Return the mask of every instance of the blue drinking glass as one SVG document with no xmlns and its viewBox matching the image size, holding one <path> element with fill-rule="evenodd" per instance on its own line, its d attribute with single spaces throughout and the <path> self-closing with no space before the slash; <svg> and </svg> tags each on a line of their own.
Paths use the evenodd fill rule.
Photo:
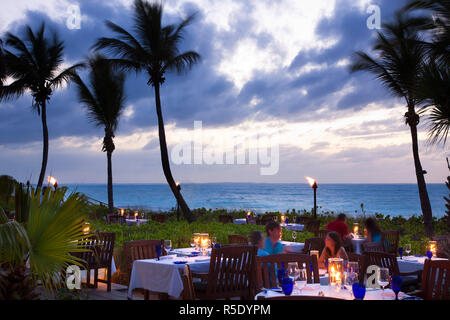
<svg viewBox="0 0 450 320">
<path fill-rule="evenodd" d="M 402 286 L 402 280 L 401 276 L 392 276 L 391 283 L 391 288 L 394 292 L 396 296 L 395 299 L 396 300 L 398 300 L 398 295 L 401 290 Z"/>
<path fill-rule="evenodd" d="M 286 217 L 285 223 L 288 224 L 289 223 L 289 219 L 287 218 Z"/>
<path fill-rule="evenodd" d="M 357 282 L 352 285 L 352 288 L 353 294 L 356 300 L 363 300 L 365 296 L 366 290 L 365 284 Z"/>
<path fill-rule="evenodd" d="M 287 271 L 288 270 L 284 269 L 284 265 L 282 265 L 282 268 L 278 269 L 277 272 L 277 276 L 279 284 L 282 284 L 284 279 L 288 277 Z"/>
<path fill-rule="evenodd" d="M 218 243 L 216 243 L 214 246 L 214 248 L 218 249 L 222 246 Z"/>
<path fill-rule="evenodd" d="M 403 247 L 399 247 L 398 250 L 401 260 L 404 252 L 404 251 Z"/>
<path fill-rule="evenodd" d="M 283 279 L 281 284 L 282 290 L 285 295 L 289 296 L 292 294 L 294 283 L 292 279 L 288 277 Z"/>
<path fill-rule="evenodd" d="M 427 259 L 431 259 L 433 255 L 434 254 L 430 251 L 427 251 L 426 256 L 429 258 Z"/>
<path fill-rule="evenodd" d="M 155 250 L 157 257 L 158 260 L 160 260 L 161 252 L 162 254 L 162 246 L 160 245 L 155 245 Z"/>
</svg>

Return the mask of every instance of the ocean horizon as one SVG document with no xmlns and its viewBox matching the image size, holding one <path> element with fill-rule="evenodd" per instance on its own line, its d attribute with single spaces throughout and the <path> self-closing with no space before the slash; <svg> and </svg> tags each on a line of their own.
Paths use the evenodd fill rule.
<svg viewBox="0 0 450 320">
<path fill-rule="evenodd" d="M 257 213 L 263 213 L 267 211 L 305 210 L 311 210 L 313 206 L 313 189 L 307 184 L 285 183 L 188 183 L 182 185 L 182 194 L 191 209 L 204 207 L 208 209 L 251 210 Z M 318 213 L 329 211 L 346 213 L 350 215 L 361 214 L 361 203 L 364 204 L 365 215 L 380 213 L 385 215 L 409 217 L 414 215 L 419 216 L 421 212 L 418 190 L 416 184 L 361 184 L 343 183 L 341 184 L 320 184 L 317 190 L 317 197 Z M 146 184 L 142 183 L 116 183 L 114 187 L 114 206 L 122 208 L 143 209 L 157 211 L 166 211 L 176 207 L 176 201 L 167 184 L 161 183 Z M 427 184 L 432 209 L 434 217 L 441 217 L 445 215 L 445 203 L 443 197 L 448 195 L 447 185 L 443 184 Z M 107 185 L 103 184 L 72 183 L 67 185 L 70 191 L 82 192 L 91 198 L 106 203 L 107 199 Z"/>
</svg>

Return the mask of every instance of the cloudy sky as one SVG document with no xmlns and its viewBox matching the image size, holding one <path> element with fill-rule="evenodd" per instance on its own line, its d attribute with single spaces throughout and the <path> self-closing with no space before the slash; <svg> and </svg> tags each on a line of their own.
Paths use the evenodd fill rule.
<svg viewBox="0 0 450 320">
<path fill-rule="evenodd" d="M 162 101 L 174 177 L 181 182 L 304 182 L 304 175 L 316 177 L 321 183 L 415 183 L 409 131 L 403 120 L 405 108 L 401 100 L 393 98 L 368 73 L 349 74 L 352 53 L 358 50 L 368 50 L 377 30 L 368 30 L 366 22 L 370 15 L 367 10 L 370 5 L 379 5 L 383 22 L 390 20 L 394 11 L 403 5 L 403 0 L 311 0 L 165 0 L 164 23 L 175 23 L 190 13 L 197 12 L 196 20 L 188 29 L 181 49 L 198 51 L 203 60 L 185 75 L 169 74 L 162 90 Z M 65 43 L 65 65 L 79 62 L 91 53 L 90 48 L 98 37 L 112 35 L 103 22 L 108 19 L 131 31 L 132 0 L 78 0 L 15 0 L 2 3 L 0 13 L 0 35 L 11 32 L 20 36 L 26 23 L 35 28 L 44 20 L 50 29 L 56 30 Z M 48 171 L 64 183 L 106 183 L 106 155 L 101 152 L 102 130 L 88 121 L 85 110 L 79 105 L 73 85 L 53 93 L 48 109 L 50 144 Z M 160 163 L 153 90 L 147 86 L 145 77 L 130 74 L 127 80 L 127 107 L 116 133 L 116 149 L 113 155 L 114 181 L 120 183 L 156 183 L 164 181 Z M 31 98 L 28 94 L 17 100 L 0 104 L 0 172 L 12 175 L 18 179 L 36 182 L 40 169 L 42 146 L 42 130 L 38 115 L 31 108 Z M 261 154 L 250 162 L 250 151 L 242 164 L 224 164 L 208 165 L 205 156 L 200 164 L 180 163 L 180 146 L 189 146 L 201 139 L 204 153 L 214 154 L 216 159 L 235 145 L 223 143 L 225 136 L 227 141 L 243 139 L 245 151 L 259 145 Z M 429 146 L 426 142 L 426 122 L 422 121 L 420 128 L 420 148 L 423 167 L 428 171 L 427 182 L 441 183 L 448 174 L 445 159 L 449 154 L 448 148 Z M 70 4 L 77 4 L 81 12 L 81 29 L 69 29 Z M 276 174 L 263 176 L 260 169 L 275 159 L 277 154 L 279 158 Z M 194 130 L 194 121 L 202 121 L 202 134 Z M 271 146 L 264 158 L 260 147 Z"/>
</svg>

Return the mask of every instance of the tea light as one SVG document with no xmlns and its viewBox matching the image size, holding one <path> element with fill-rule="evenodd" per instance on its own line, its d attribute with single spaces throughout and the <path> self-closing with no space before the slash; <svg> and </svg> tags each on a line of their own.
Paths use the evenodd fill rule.
<svg viewBox="0 0 450 320">
<path fill-rule="evenodd" d="M 123 216 L 124 216 L 125 209 L 124 211 L 124 209 L 120 209 L 120 215 Z"/>
<path fill-rule="evenodd" d="M 428 244 L 428 249 L 431 253 L 432 251 L 433 257 L 435 257 L 437 256 L 437 242 L 435 241 L 429 241 Z"/>
<path fill-rule="evenodd" d="M 353 226 L 353 232 L 356 237 L 359 233 L 359 225 L 358 223 L 354 223 Z"/>
<path fill-rule="evenodd" d="M 251 211 L 248 211 L 247 214 L 247 218 L 250 218 L 251 216 Z"/>
<path fill-rule="evenodd" d="M 195 248 L 198 252 L 200 248 L 200 233 L 194 233 L 194 238 Z"/>
<path fill-rule="evenodd" d="M 329 258 L 328 261 L 329 285 L 338 285 L 342 284 L 343 276 L 343 259 L 341 258 Z"/>
<path fill-rule="evenodd" d="M 90 232 L 90 223 L 88 222 L 86 222 L 83 228 L 83 234 L 89 234 Z"/>
<path fill-rule="evenodd" d="M 206 255 L 206 251 L 209 247 L 210 245 L 210 241 L 209 234 L 205 233 L 201 234 L 200 235 L 200 247 L 203 255 Z"/>
<path fill-rule="evenodd" d="M 135 211 L 134 214 L 135 219 L 137 222 L 138 218 L 138 211 Z"/>
<path fill-rule="evenodd" d="M 284 215 L 285 214 L 281 215 L 281 222 L 284 224 L 286 220 L 286 216 Z"/>
</svg>

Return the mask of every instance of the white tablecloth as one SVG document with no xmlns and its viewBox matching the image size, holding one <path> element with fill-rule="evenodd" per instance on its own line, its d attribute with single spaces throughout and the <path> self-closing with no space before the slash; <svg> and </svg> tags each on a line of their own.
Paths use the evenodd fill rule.
<svg viewBox="0 0 450 320">
<path fill-rule="evenodd" d="M 179 298 L 183 290 L 182 274 L 185 264 L 174 264 L 174 261 L 181 260 L 187 260 L 192 272 L 201 273 L 209 272 L 210 256 L 188 257 L 190 258 L 184 257 L 182 258 L 172 255 L 157 262 L 157 259 L 141 260 L 134 261 L 130 280 L 128 296 L 132 300 L 132 293 L 133 289 L 138 288 L 144 289 L 156 292 L 167 293 L 170 297 Z"/>
<path fill-rule="evenodd" d="M 403 259 L 400 259 L 400 257 L 397 257 L 398 264 L 400 273 L 401 272 L 412 272 L 422 270 L 424 269 L 424 264 L 426 259 L 428 259 L 427 257 L 423 256 L 418 257 L 414 256 L 403 256 Z M 448 259 L 441 258 L 437 258 L 433 257 L 432 260 L 446 260 Z"/>
<path fill-rule="evenodd" d="M 247 220 L 244 218 L 242 219 L 233 219 L 233 223 L 236 224 L 247 224 Z"/>
<path fill-rule="evenodd" d="M 337 291 L 332 287 L 327 285 L 317 284 L 307 284 L 301 291 L 296 288 L 295 287 L 291 295 L 304 296 L 318 296 L 319 292 L 322 291 L 326 297 L 331 297 L 348 300 L 353 300 L 352 290 L 344 289 Z M 395 295 L 391 289 L 385 289 L 385 293 L 383 297 L 382 292 L 384 292 L 380 289 L 367 289 L 365 295 L 364 300 L 395 300 Z M 284 296 L 284 294 L 271 291 L 267 291 L 267 293 L 262 292 L 255 296 L 255 300 L 259 296 L 273 297 L 278 296 Z M 409 296 L 401 292 L 399 295 L 399 299 Z"/>
<path fill-rule="evenodd" d="M 126 219 L 126 223 L 129 225 L 136 224 L 138 225 L 146 223 L 149 220 L 145 219 L 141 219 L 137 220 L 133 219 Z"/>
<path fill-rule="evenodd" d="M 362 244 L 368 240 L 365 238 L 360 238 L 356 239 L 354 238 L 351 240 L 353 248 L 355 253 L 360 254 L 362 254 Z"/>
<path fill-rule="evenodd" d="M 291 242 L 285 241 L 281 241 L 281 242 L 286 250 L 286 251 L 294 253 L 301 253 L 304 247 L 304 243 Z"/>
<path fill-rule="evenodd" d="M 285 228 L 287 230 L 291 231 L 295 231 L 300 232 L 304 230 L 304 225 L 300 224 L 281 224 L 281 226 Z"/>
</svg>

